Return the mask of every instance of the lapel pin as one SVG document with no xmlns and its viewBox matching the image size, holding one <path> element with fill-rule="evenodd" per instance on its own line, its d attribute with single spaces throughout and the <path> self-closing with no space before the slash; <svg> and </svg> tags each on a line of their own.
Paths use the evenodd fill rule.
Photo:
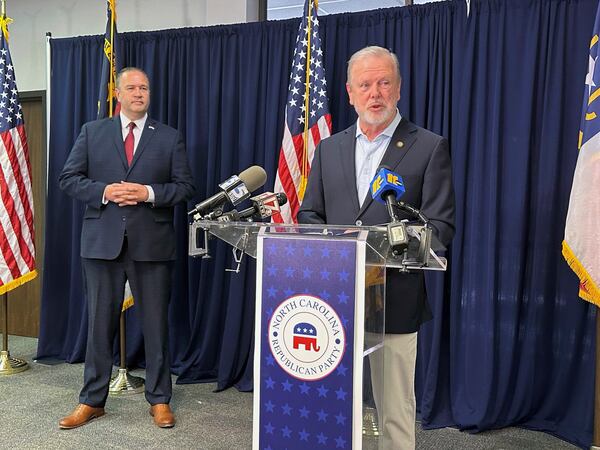
<svg viewBox="0 0 600 450">
<path fill-rule="evenodd" d="M 148 128 L 154 130 L 155 129 L 154 126 L 150 125 L 149 124 Z"/>
<path fill-rule="evenodd" d="M 397 140 L 396 145 L 398 148 L 402 148 L 404 146 L 404 142 L 402 141 L 398 141 Z"/>
</svg>

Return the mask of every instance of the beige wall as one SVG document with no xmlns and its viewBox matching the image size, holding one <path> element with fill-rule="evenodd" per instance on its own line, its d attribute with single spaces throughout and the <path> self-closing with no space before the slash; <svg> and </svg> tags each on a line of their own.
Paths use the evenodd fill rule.
<svg viewBox="0 0 600 450">
<path fill-rule="evenodd" d="M 10 48 L 16 72 L 19 91 L 46 90 L 46 33 L 51 32 L 54 38 L 99 34 L 103 34 L 106 23 L 106 0 L 6 0 L 7 15 L 15 21 L 10 26 Z M 118 28 L 120 32 L 131 31 L 141 31 L 222 24 L 238 23 L 257 20 L 258 14 L 258 0 L 117 0 Z"/>
</svg>

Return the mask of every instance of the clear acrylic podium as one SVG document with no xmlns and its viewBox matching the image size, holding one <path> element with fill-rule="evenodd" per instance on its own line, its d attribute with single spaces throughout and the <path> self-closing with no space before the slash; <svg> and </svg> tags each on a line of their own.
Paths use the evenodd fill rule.
<svg viewBox="0 0 600 450">
<path fill-rule="evenodd" d="M 219 222 L 198 220 L 190 225 L 189 252 L 190 256 L 206 256 L 209 251 L 209 238 L 214 236 L 232 245 L 238 269 L 244 253 L 257 260 L 254 375 L 253 450 L 325 448 L 360 449 L 383 449 L 378 424 L 377 402 L 373 398 L 371 386 L 377 384 L 385 389 L 382 367 L 375 367 L 376 360 L 382 364 L 383 358 L 372 359 L 368 356 L 381 351 L 384 337 L 386 268 L 401 270 L 446 270 L 446 261 L 435 254 L 444 248 L 433 238 L 430 251 L 428 241 L 425 255 L 420 240 L 422 226 L 407 227 L 412 243 L 399 259 L 389 249 L 387 227 L 368 227 L 324 225 L 288 225 L 246 222 Z"/>
</svg>

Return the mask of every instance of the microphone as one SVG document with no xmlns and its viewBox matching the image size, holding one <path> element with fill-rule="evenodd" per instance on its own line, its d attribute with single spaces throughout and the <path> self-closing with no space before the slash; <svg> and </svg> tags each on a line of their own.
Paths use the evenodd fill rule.
<svg viewBox="0 0 600 450">
<path fill-rule="evenodd" d="M 287 203 L 287 196 L 283 193 L 276 193 L 266 192 L 252 198 L 253 206 L 256 210 L 256 214 L 262 219 L 269 218 L 275 213 L 280 212 L 280 207 Z"/>
<path fill-rule="evenodd" d="M 418 209 L 409 204 L 398 200 L 405 192 L 404 184 L 401 176 L 392 171 L 388 167 L 381 165 L 371 183 L 371 187 L 372 197 L 376 200 L 387 205 L 389 214 L 393 222 L 399 221 L 395 209 L 397 208 L 409 214 L 418 219 L 425 225 L 429 223 L 429 219 Z"/>
<path fill-rule="evenodd" d="M 194 209 L 188 212 L 188 215 L 201 215 L 209 211 L 211 212 L 204 218 L 211 219 L 221 216 L 223 212 L 223 208 L 226 203 L 231 203 L 234 207 L 249 197 L 251 193 L 265 184 L 267 177 L 265 170 L 259 166 L 251 166 L 238 175 L 234 175 L 218 185 L 221 191 L 195 205 Z"/>
<path fill-rule="evenodd" d="M 382 203 L 386 204 L 392 222 L 398 222 L 399 220 L 395 210 L 398 204 L 397 199 L 401 197 L 405 192 L 404 184 L 401 176 L 393 172 L 388 168 L 384 166 L 380 166 L 375 175 L 371 183 L 371 192 L 373 199 Z"/>
<path fill-rule="evenodd" d="M 233 210 L 221 215 L 217 220 L 222 222 L 239 221 L 247 219 L 250 220 L 254 219 L 261 220 L 272 216 L 275 212 L 279 212 L 281 206 L 287 203 L 287 196 L 283 193 L 276 193 L 267 192 L 251 198 L 252 206 L 241 211 Z"/>
<path fill-rule="evenodd" d="M 234 209 L 228 212 L 221 215 L 221 216 L 217 217 L 217 221 L 222 222 L 229 222 L 240 221 L 240 212 Z M 249 208 L 254 212 L 253 208 Z"/>
<path fill-rule="evenodd" d="M 407 251 L 410 253 L 410 249 L 408 249 L 409 239 L 404 221 L 400 222 L 396 212 L 396 208 L 406 212 L 419 219 L 425 225 L 421 228 L 416 261 L 417 260 L 421 266 L 427 266 L 429 259 L 429 250 L 431 245 L 432 231 L 430 227 L 428 218 L 418 209 L 404 202 L 398 200 L 405 192 L 405 188 L 401 176 L 395 173 L 385 166 L 380 166 L 371 184 L 371 192 L 374 199 L 378 201 L 386 204 L 392 222 L 387 225 L 388 233 L 388 240 L 392 249 L 392 254 L 396 257 Z"/>
<path fill-rule="evenodd" d="M 402 178 L 385 166 L 381 165 L 371 183 L 371 192 L 373 199 L 386 204 L 391 220 L 387 227 L 388 240 L 393 253 L 396 257 L 403 253 L 408 247 L 408 236 L 405 223 L 400 221 L 397 215 L 396 210 L 398 203 L 397 199 L 402 196 L 405 192 L 404 184 Z"/>
</svg>

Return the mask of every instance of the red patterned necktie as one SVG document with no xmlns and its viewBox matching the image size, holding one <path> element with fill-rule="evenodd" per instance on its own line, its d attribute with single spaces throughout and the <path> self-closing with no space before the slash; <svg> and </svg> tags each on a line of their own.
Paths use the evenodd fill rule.
<svg viewBox="0 0 600 450">
<path fill-rule="evenodd" d="M 124 141 L 125 153 L 128 164 L 131 165 L 133 157 L 134 151 L 134 137 L 133 130 L 136 126 L 135 122 L 128 123 L 129 131 Z"/>
</svg>

